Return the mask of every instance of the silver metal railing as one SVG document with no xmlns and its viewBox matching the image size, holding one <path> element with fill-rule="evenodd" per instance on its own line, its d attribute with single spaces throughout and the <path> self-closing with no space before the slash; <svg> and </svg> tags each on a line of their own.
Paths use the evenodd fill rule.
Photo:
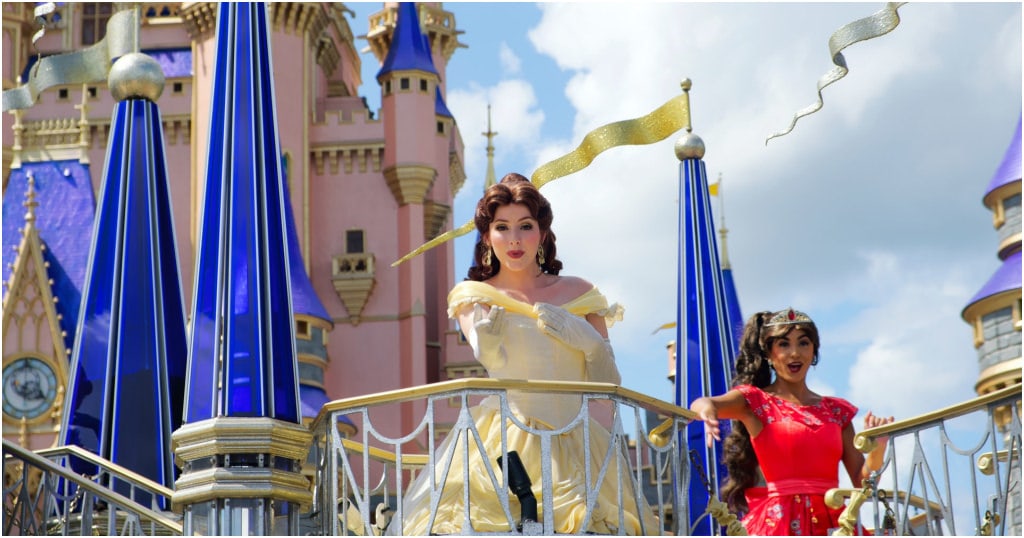
<svg viewBox="0 0 1024 538">
<path fill-rule="evenodd" d="M 862 490 L 838 489 L 830 491 L 826 500 L 835 507 L 860 493 L 865 501 L 852 521 L 859 521 L 879 534 L 906 535 L 956 535 L 971 534 L 1020 536 L 1021 526 L 1021 385 L 1017 384 L 962 403 L 859 433 L 855 439 L 855 446 L 864 453 L 871 452 L 880 438 L 889 437 L 883 465 L 874 482 Z"/>
<path fill-rule="evenodd" d="M 643 484 L 660 528 L 642 528 L 643 534 L 685 533 L 689 522 L 687 488 L 690 478 L 683 428 L 694 416 L 683 408 L 610 384 L 505 380 L 475 377 L 327 403 L 311 426 L 314 444 L 311 450 L 316 466 L 313 521 L 319 535 L 381 534 L 384 522 L 378 522 L 379 506 L 392 507 L 394 516 L 387 529 L 388 534 L 402 534 L 405 490 L 417 472 L 436 472 L 446 478 L 453 451 L 444 454 L 439 447 L 447 435 L 457 436 L 463 460 L 468 462 L 469 446 L 483 448 L 470 411 L 483 397 L 494 397 L 501 420 L 539 439 L 543 458 L 540 477 L 530 477 L 534 484 L 540 483 L 541 514 L 554 514 L 550 449 L 553 437 L 580 428 L 586 440 L 590 438 L 590 418 L 603 416 L 611 436 L 607 453 L 595 453 L 585 441 L 581 464 L 586 471 L 587 521 L 605 477 L 615 480 L 620 502 L 613 509 L 624 529 L 623 505 L 635 505 L 639 499 L 624 498 L 630 490 L 635 497 L 643 495 Z M 576 416 L 562 428 L 534 428 L 518 419 L 509 404 L 509 391 L 555 393 L 578 396 L 582 403 Z M 541 516 L 542 521 L 516 528 L 517 511 L 509 493 L 508 457 L 500 465 L 493 460 L 508 449 L 504 435 L 500 454 L 488 454 L 486 469 L 495 496 L 509 522 L 507 532 L 479 532 L 464 526 L 459 534 L 556 534 L 553 518 Z M 619 473 L 609 472 L 609 464 L 624 453 L 632 482 L 642 487 L 625 488 Z M 649 410 L 667 418 L 653 436 L 644 431 L 641 414 Z M 428 529 L 437 514 L 442 480 L 432 493 Z M 346 439 L 341 433 L 347 420 L 359 429 L 354 439 Z M 390 429 L 398 409 L 405 410 L 404 429 Z M 463 466 L 463 498 L 468 500 L 469 470 Z M 444 422 L 441 417 L 445 408 L 457 418 Z"/>
<path fill-rule="evenodd" d="M 169 502 L 170 490 L 117 465 L 103 460 L 77 447 L 62 447 L 35 452 L 3 440 L 4 475 L 12 480 L 4 485 L 4 535 L 182 535 L 182 526 L 175 515 L 155 508 L 164 500 Z M 71 461 L 74 457 L 97 468 L 96 475 L 84 476 L 72 470 Z M 129 496 L 116 492 L 105 484 L 124 484 Z M 139 504 L 145 498 L 146 504 Z"/>
</svg>

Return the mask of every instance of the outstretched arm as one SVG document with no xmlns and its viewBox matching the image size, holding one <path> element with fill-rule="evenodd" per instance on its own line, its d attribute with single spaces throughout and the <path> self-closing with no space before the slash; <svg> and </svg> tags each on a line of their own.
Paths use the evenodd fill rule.
<svg viewBox="0 0 1024 538">
<path fill-rule="evenodd" d="M 843 463 L 854 487 L 861 488 L 864 479 L 869 477 L 871 473 L 880 469 L 884 461 L 884 454 L 888 439 L 884 438 L 879 439 L 875 448 L 865 457 L 863 453 L 856 449 L 853 442 L 856 433 L 851 423 L 842 430 L 843 442 Z M 864 419 L 864 430 L 884 425 L 894 421 L 894 417 L 879 417 L 874 415 L 869 411 Z"/>
<path fill-rule="evenodd" d="M 719 421 L 723 419 L 736 419 L 742 421 L 752 436 L 760 432 L 761 422 L 751 411 L 742 393 L 735 389 L 721 395 L 712 397 L 699 397 L 690 404 L 690 410 L 697 414 L 700 420 L 705 421 L 706 438 L 708 446 L 712 445 L 714 441 L 721 441 L 721 433 Z"/>
</svg>

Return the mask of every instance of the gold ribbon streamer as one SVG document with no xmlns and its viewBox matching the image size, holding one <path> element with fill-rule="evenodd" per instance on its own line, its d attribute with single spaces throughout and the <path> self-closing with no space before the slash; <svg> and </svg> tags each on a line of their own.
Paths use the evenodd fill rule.
<svg viewBox="0 0 1024 538">
<path fill-rule="evenodd" d="M 40 93 L 53 86 L 78 84 L 106 81 L 113 59 L 131 52 L 137 52 L 139 19 L 138 9 L 128 9 L 116 13 L 109 18 L 106 36 L 97 43 L 83 50 L 41 58 L 33 67 L 25 84 L 3 92 L 2 111 L 31 108 Z"/>
<path fill-rule="evenodd" d="M 857 20 L 842 27 L 832 34 L 829 41 L 829 50 L 835 67 L 820 78 L 817 84 L 817 102 L 810 105 L 798 111 L 787 128 L 771 135 L 765 141 L 766 146 L 771 139 L 785 135 L 792 131 L 798 119 L 818 111 L 823 107 L 822 90 L 826 87 L 846 76 L 848 69 L 844 57 L 840 51 L 855 43 L 882 36 L 894 30 L 900 21 L 897 9 L 907 2 L 890 2 L 882 9 L 870 16 Z"/>
<path fill-rule="evenodd" d="M 690 122 L 688 90 L 688 80 L 684 85 L 684 93 L 674 97 L 650 113 L 642 117 L 604 125 L 589 132 L 574 150 L 539 167 L 532 175 L 531 181 L 538 189 L 554 180 L 579 171 L 589 166 L 599 154 L 614 147 L 625 145 L 645 145 L 660 141 L 682 128 L 689 128 Z M 440 235 L 429 241 L 391 264 L 394 267 L 422 253 L 443 243 L 471 232 L 476 227 L 471 220 L 458 228 Z"/>
</svg>

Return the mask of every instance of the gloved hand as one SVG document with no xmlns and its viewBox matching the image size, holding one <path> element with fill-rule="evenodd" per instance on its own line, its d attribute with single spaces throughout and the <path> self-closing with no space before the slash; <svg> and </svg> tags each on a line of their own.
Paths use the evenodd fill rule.
<svg viewBox="0 0 1024 538">
<path fill-rule="evenodd" d="M 586 319 L 574 315 L 562 308 L 546 303 L 536 303 L 533 308 L 538 317 L 538 327 L 553 338 L 572 348 L 579 350 L 584 354 L 586 365 L 586 381 L 604 382 L 620 384 L 621 378 L 614 361 L 614 354 L 609 342 Z"/>
<path fill-rule="evenodd" d="M 488 369 L 499 367 L 504 365 L 507 359 L 502 343 L 505 325 L 504 320 L 505 308 L 498 306 L 491 306 L 489 312 L 485 313 L 482 305 L 474 303 L 473 328 L 466 337 L 474 352 L 475 358 Z"/>
</svg>

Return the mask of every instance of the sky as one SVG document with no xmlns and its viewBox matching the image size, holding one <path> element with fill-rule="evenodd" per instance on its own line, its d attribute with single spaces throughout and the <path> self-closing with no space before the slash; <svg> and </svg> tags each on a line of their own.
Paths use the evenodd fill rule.
<svg viewBox="0 0 1024 538">
<path fill-rule="evenodd" d="M 447 3 L 466 47 L 456 51 L 447 68 L 447 100 L 465 143 L 466 182 L 455 201 L 454 227 L 468 221 L 482 189 L 486 168 L 487 105 L 491 104 L 497 177 L 514 170 L 528 176 L 540 165 L 573 149 L 587 132 L 604 124 L 645 115 L 679 93 L 680 81 L 689 77 L 693 132 L 703 139 L 709 179 L 721 177 L 730 259 L 743 314 L 794 307 L 811 315 L 822 334 L 821 360 L 808 377 L 813 390 L 846 398 L 862 409 L 903 419 L 971 398 L 978 370 L 971 330 L 959 315 L 999 265 L 996 233 L 982 197 L 1008 146 L 1021 113 L 1021 5 L 1017 3 L 909 3 L 898 10 L 902 21 L 892 33 L 844 49 L 849 75 L 823 90 L 823 110 L 800 120 L 791 134 L 765 143 L 766 136 L 787 126 L 796 111 L 816 101 L 816 83 L 831 67 L 828 38 L 843 25 L 879 11 L 883 3 Z M 626 308 L 626 318 L 609 330 L 625 387 L 672 402 L 665 348 L 674 331 L 651 332 L 675 317 L 679 161 L 672 150 L 679 133 L 658 144 L 614 148 L 599 156 L 589 168 L 546 185 L 541 192 L 551 201 L 563 274 L 584 277 Z M 372 108 L 380 107 L 374 79 L 378 64 L 369 52 L 363 54 L 364 89 Z M 381 3 L 351 3 L 353 33 L 365 35 L 367 15 L 380 9 Z M 469 265 L 474 235 L 456 241 L 457 277 L 460 281 Z"/>
</svg>

